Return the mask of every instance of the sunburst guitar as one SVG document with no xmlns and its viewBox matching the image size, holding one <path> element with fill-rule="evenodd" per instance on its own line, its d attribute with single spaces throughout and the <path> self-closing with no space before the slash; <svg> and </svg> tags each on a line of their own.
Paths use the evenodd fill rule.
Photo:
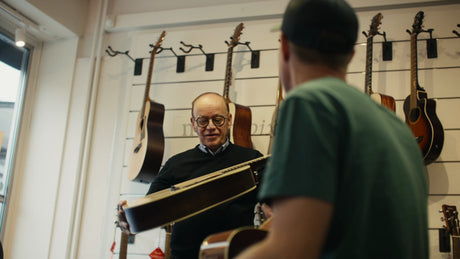
<svg viewBox="0 0 460 259">
<path fill-rule="evenodd" d="M 405 120 L 415 137 L 422 152 L 425 164 L 429 164 L 435 161 L 441 153 L 444 141 L 444 131 L 441 123 L 436 114 L 436 101 L 432 99 L 427 98 L 427 92 L 418 84 L 417 57 L 417 37 L 420 32 L 422 32 L 422 23 L 424 14 L 421 10 L 415 17 L 412 31 L 410 32 L 411 38 L 411 90 L 410 95 L 404 100 L 404 106 Z"/>
</svg>

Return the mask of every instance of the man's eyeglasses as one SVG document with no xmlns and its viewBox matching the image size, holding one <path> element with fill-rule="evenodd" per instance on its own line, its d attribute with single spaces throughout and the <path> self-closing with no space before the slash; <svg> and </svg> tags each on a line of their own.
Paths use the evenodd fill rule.
<svg viewBox="0 0 460 259">
<path fill-rule="evenodd" d="M 217 127 L 219 127 L 223 126 L 227 118 L 221 115 L 216 115 L 210 118 L 206 116 L 199 116 L 199 117 L 195 119 L 195 121 L 198 127 L 204 128 L 208 126 L 209 125 L 209 121 L 212 120 L 213 124 Z"/>
</svg>

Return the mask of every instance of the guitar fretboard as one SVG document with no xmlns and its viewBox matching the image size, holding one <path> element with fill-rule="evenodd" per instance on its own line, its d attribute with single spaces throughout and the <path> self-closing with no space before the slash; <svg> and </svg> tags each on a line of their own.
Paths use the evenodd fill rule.
<svg viewBox="0 0 460 259">
<path fill-rule="evenodd" d="M 410 105 L 410 109 L 412 110 L 416 108 L 417 108 L 417 87 L 418 83 L 417 58 L 417 33 L 412 33 L 411 36 L 411 74 L 410 72 L 411 80 L 411 86 Z"/>
<path fill-rule="evenodd" d="M 370 95 L 373 93 L 372 88 L 372 69 L 373 49 L 373 36 L 369 36 L 367 39 L 366 56 L 366 62 L 365 81 L 365 93 L 369 94 Z"/>
<path fill-rule="evenodd" d="M 228 48 L 227 54 L 226 71 L 224 87 L 223 96 L 226 100 L 228 102 L 230 102 L 229 93 L 229 88 L 231 84 L 232 76 L 232 62 L 233 50 L 234 46 L 233 45 Z"/>
</svg>

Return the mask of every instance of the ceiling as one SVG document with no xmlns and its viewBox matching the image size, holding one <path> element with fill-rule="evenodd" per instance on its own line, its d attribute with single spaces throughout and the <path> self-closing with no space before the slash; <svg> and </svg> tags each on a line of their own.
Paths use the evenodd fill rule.
<svg viewBox="0 0 460 259">
<path fill-rule="evenodd" d="M 273 0 L 111 0 L 109 13 L 116 14 L 138 13 L 145 12 L 159 11 L 179 9 L 196 8 L 203 7 L 224 5 L 255 2 L 271 1 Z"/>
</svg>

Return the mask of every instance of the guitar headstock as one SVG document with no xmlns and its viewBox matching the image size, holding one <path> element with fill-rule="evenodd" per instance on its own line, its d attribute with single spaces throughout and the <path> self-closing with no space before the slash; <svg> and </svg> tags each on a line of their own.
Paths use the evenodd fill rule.
<svg viewBox="0 0 460 259">
<path fill-rule="evenodd" d="M 235 47 L 237 44 L 238 46 L 239 38 L 242 33 L 243 27 L 244 29 L 243 23 L 241 23 L 235 28 L 234 33 L 232 37 L 230 37 L 231 41 L 226 44 L 230 47 Z"/>
<path fill-rule="evenodd" d="M 159 38 L 154 48 L 155 49 L 161 48 L 160 47 L 165 37 L 166 32 L 164 30 L 159 37 Z"/>
<path fill-rule="evenodd" d="M 412 34 L 418 34 L 423 31 L 422 28 L 423 21 L 424 17 L 424 13 L 423 11 L 419 11 L 416 15 L 414 19 L 414 22 L 412 26 Z"/>
<path fill-rule="evenodd" d="M 375 15 L 372 20 L 369 31 L 367 35 L 368 37 L 372 37 L 380 33 L 378 31 L 379 29 L 379 25 L 381 24 L 381 20 L 383 17 L 384 16 L 380 13 L 379 13 Z"/>
<path fill-rule="evenodd" d="M 452 235 L 459 235 L 459 227 L 458 212 L 456 206 L 449 205 L 443 204 L 442 206 L 443 218 L 446 225 L 445 227 L 448 233 Z"/>
</svg>

